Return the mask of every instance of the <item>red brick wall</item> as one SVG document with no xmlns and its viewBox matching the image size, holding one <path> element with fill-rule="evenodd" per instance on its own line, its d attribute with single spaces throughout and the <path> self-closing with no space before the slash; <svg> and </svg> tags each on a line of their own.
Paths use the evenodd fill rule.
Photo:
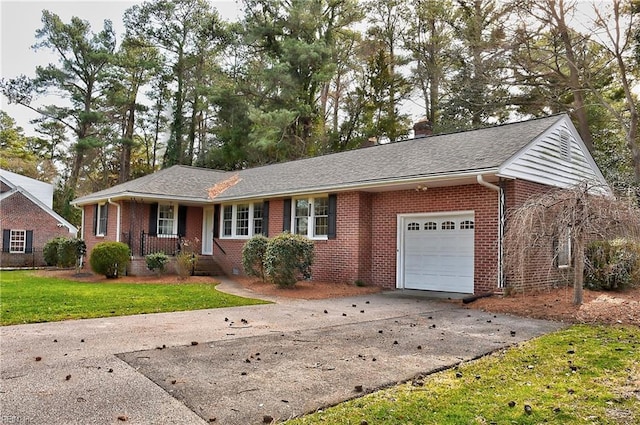
<svg viewBox="0 0 640 425">
<path fill-rule="evenodd" d="M 407 191 L 372 193 L 359 192 L 339 193 L 337 197 L 337 239 L 315 242 L 315 261 L 312 271 L 312 279 L 320 281 L 353 283 L 357 280 L 388 288 L 396 288 L 397 214 L 443 212 L 466 210 L 475 211 L 476 229 L 475 265 L 476 275 L 476 292 L 494 290 L 497 285 L 497 223 L 498 193 L 477 185 L 442 188 L 433 188 L 425 192 Z M 214 255 L 228 274 L 234 269 L 241 271 L 241 250 L 245 240 L 220 239 L 219 242 L 226 252 L 226 256 L 214 249 Z M 270 200 L 269 235 L 274 236 L 282 232 L 283 200 Z"/>
<path fill-rule="evenodd" d="M 58 221 L 48 213 L 35 204 L 28 198 L 21 193 L 17 192 L 2 200 L 0 204 L 0 209 L 1 225 L 2 229 L 27 230 L 33 230 L 33 249 L 39 254 L 35 263 L 34 262 L 33 254 L 18 254 L 2 253 L 2 257 L 1 262 L 3 266 L 10 266 L 15 267 L 24 265 L 29 266 L 37 265 L 38 266 L 44 265 L 43 261 L 41 257 L 41 252 L 47 242 L 56 237 L 73 237 L 67 227 L 58 227 Z"/>
<path fill-rule="evenodd" d="M 142 232 L 148 233 L 149 227 L 150 204 L 125 201 L 119 203 L 121 207 L 120 241 L 129 245 L 134 257 L 140 257 L 140 242 Z M 84 221 L 85 227 L 83 236 L 87 245 L 88 254 L 96 243 L 107 241 L 117 241 L 117 209 L 116 205 L 108 204 L 108 216 L 107 231 L 105 236 L 95 236 L 94 219 L 95 205 L 88 205 L 84 207 Z M 187 206 L 186 238 L 193 243 L 194 250 L 201 254 L 202 240 L 203 208 L 196 206 Z M 145 274 L 149 273 L 144 262 L 139 264 L 134 262 L 129 273 L 134 274 Z"/>
<path fill-rule="evenodd" d="M 534 246 L 529 248 L 526 252 L 517 252 L 507 244 L 505 244 L 505 265 L 506 287 L 508 291 L 522 292 L 543 289 L 558 285 L 566 285 L 569 281 L 570 274 L 568 269 L 558 269 L 553 262 L 553 247 L 551 239 L 544 239 Z M 522 180 L 516 180 L 507 182 L 505 190 L 507 209 L 507 231 L 509 231 L 509 216 L 515 208 L 519 207 L 532 197 L 542 195 L 552 190 L 559 190 L 548 186 Z M 524 268 L 520 269 L 517 264 L 523 260 L 516 260 L 513 256 L 520 256 L 524 261 Z"/>
<path fill-rule="evenodd" d="M 412 190 L 397 192 L 384 192 L 373 195 L 372 262 L 372 275 L 374 284 L 388 288 L 396 288 L 397 238 L 397 214 L 432 213 L 463 211 L 475 211 L 475 293 L 495 290 L 497 286 L 497 269 L 498 249 L 497 245 L 498 225 L 497 215 L 498 211 L 498 193 L 477 184 L 439 188 L 429 188 L 425 193 Z"/>
<path fill-rule="evenodd" d="M 312 269 L 312 279 L 318 281 L 341 282 L 353 283 L 357 280 L 361 280 L 366 283 L 372 283 L 370 272 L 371 232 L 371 206 L 369 193 L 340 193 L 337 198 L 337 232 L 336 239 L 315 241 L 315 260 Z M 223 254 L 214 246 L 214 255 L 226 274 L 243 273 L 242 264 L 242 248 L 246 240 L 232 239 L 217 239 L 227 254 Z M 283 232 L 283 199 L 271 199 L 269 205 L 269 236 L 273 237 Z"/>
</svg>

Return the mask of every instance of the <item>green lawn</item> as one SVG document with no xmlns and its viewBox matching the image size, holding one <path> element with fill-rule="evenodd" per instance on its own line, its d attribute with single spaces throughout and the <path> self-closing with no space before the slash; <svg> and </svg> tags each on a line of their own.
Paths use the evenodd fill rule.
<svg viewBox="0 0 640 425">
<path fill-rule="evenodd" d="M 542 337 L 463 365 L 458 368 L 431 375 L 416 383 L 408 383 L 374 393 L 299 419 L 289 421 L 286 425 L 309 424 L 457 424 L 634 424 L 640 424 L 640 329 L 634 327 L 583 326 L 579 325 Z"/>
<path fill-rule="evenodd" d="M 122 283 L 84 283 L 56 278 L 37 276 L 29 271 L 3 271 L 0 275 L 0 297 L 1 305 L 0 324 L 5 325 L 127 315 L 147 313 L 167 312 L 261 304 L 267 303 L 261 300 L 238 297 L 217 291 L 214 284 L 144 284 Z"/>
</svg>

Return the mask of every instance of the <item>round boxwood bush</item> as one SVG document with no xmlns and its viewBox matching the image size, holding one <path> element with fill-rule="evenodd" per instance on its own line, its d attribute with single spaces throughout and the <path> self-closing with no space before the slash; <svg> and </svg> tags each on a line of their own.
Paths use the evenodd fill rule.
<svg viewBox="0 0 640 425">
<path fill-rule="evenodd" d="M 104 275 L 108 278 L 115 278 L 124 273 L 130 260 L 130 249 L 126 244 L 119 242 L 102 242 L 95 245 L 91 253 L 89 262 L 92 270 L 98 274 Z"/>
<path fill-rule="evenodd" d="M 310 278 L 314 254 L 314 242 L 302 236 L 292 234 L 285 232 L 269 240 L 264 256 L 264 267 L 266 275 L 270 281 L 282 287 L 289 287 L 294 286 L 300 276 L 305 279 Z"/>
<path fill-rule="evenodd" d="M 244 245 L 242 251 L 242 262 L 245 273 L 249 276 L 254 276 L 259 277 L 264 281 L 264 267 L 263 262 L 269 239 L 262 235 L 256 235 L 247 241 Z"/>
</svg>

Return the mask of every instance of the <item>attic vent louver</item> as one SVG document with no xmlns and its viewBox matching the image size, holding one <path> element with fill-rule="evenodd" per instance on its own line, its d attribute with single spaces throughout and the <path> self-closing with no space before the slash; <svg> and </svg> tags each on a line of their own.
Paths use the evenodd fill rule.
<svg viewBox="0 0 640 425">
<path fill-rule="evenodd" d="M 571 142 L 568 131 L 564 129 L 560 129 L 560 137 L 559 146 L 562 159 L 569 161 L 571 161 Z"/>
</svg>

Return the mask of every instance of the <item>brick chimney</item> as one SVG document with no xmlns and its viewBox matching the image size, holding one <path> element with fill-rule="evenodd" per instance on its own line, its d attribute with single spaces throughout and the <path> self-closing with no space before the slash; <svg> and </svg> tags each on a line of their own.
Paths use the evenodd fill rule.
<svg viewBox="0 0 640 425">
<path fill-rule="evenodd" d="M 413 127 L 414 133 L 414 138 L 424 137 L 431 136 L 433 128 L 431 122 L 425 117 L 419 120 L 415 123 Z"/>
</svg>

